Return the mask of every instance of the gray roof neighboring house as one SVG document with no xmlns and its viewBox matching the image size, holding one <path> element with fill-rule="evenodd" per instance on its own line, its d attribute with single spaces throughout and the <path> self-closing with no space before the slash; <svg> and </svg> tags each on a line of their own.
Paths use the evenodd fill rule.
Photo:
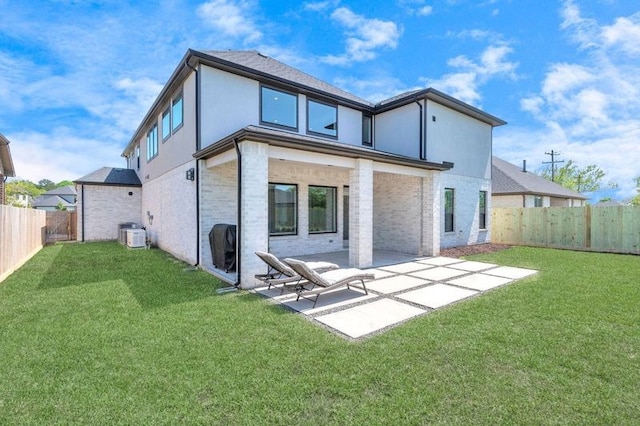
<svg viewBox="0 0 640 426">
<path fill-rule="evenodd" d="M 499 195 L 530 194 L 585 200 L 588 198 L 579 193 L 563 187 L 542 177 L 530 172 L 525 171 L 520 167 L 510 163 L 497 157 L 492 156 L 492 195 Z"/>
<path fill-rule="evenodd" d="M 625 204 L 619 201 L 615 200 L 608 200 L 606 201 L 600 201 L 594 204 L 592 204 L 592 207 L 601 207 L 620 206 L 624 206 Z"/>
<path fill-rule="evenodd" d="M 109 167 L 103 167 L 97 170 L 74 181 L 75 184 L 94 185 L 102 185 L 125 186 L 139 187 L 142 186 L 138 176 L 134 170 Z"/>
<path fill-rule="evenodd" d="M 35 198 L 31 204 L 33 208 L 48 208 L 46 207 L 56 208 L 60 205 L 66 208 L 74 207 L 75 203 L 70 202 L 60 196 L 56 195 L 44 195 L 44 194 Z"/>
<path fill-rule="evenodd" d="M 15 177 L 15 171 L 9 147 L 9 140 L 5 136 L 0 133 L 0 174 L 4 176 L 11 177 Z"/>
</svg>

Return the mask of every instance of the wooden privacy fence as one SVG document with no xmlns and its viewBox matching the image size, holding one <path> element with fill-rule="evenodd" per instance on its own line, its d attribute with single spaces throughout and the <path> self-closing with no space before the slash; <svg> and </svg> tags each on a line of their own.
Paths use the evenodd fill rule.
<svg viewBox="0 0 640 426">
<path fill-rule="evenodd" d="M 13 207 L 0 205 L 0 282 L 40 250 L 43 246 L 45 242 L 46 212 L 39 210 Z"/>
<path fill-rule="evenodd" d="M 506 244 L 536 246 L 592 251 L 640 254 L 640 206 L 620 206 L 598 207 L 579 207 L 517 208 L 492 208 L 492 242 Z"/>
<path fill-rule="evenodd" d="M 76 240 L 76 230 L 77 226 L 76 213 L 75 211 L 46 211 L 46 243 L 52 243 L 58 241 L 72 241 Z"/>
</svg>

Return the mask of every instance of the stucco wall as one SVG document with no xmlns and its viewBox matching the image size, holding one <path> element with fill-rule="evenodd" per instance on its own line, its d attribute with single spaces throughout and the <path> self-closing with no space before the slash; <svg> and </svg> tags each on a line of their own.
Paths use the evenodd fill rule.
<svg viewBox="0 0 640 426">
<path fill-rule="evenodd" d="M 486 242 L 490 241 L 491 215 L 490 215 L 492 203 L 491 196 L 491 180 L 443 173 L 441 177 L 441 247 L 452 247 Z M 445 188 L 454 188 L 454 232 L 448 232 L 444 231 Z M 479 230 L 479 194 L 480 190 L 487 191 L 487 201 L 486 230 Z"/>
<path fill-rule="evenodd" d="M 140 187 L 107 186 L 91 185 L 77 185 L 78 198 L 77 207 L 77 241 L 114 240 L 118 239 L 118 224 L 126 222 L 133 222 L 141 226 L 141 198 L 142 191 Z"/>
<path fill-rule="evenodd" d="M 492 195 L 492 207 L 496 208 L 511 207 L 516 208 L 523 207 L 523 195 Z"/>
<path fill-rule="evenodd" d="M 419 130 L 420 124 L 420 110 L 417 104 L 413 103 L 376 115 L 375 116 L 375 146 L 376 150 L 412 157 L 418 158 L 420 150 Z"/>
<path fill-rule="evenodd" d="M 147 230 L 147 236 L 162 249 L 187 262 L 193 264 L 197 263 L 196 254 L 197 243 L 196 224 L 197 213 L 196 208 L 196 183 L 186 179 L 186 171 L 191 168 L 195 168 L 195 159 L 190 162 L 182 165 L 157 178 L 145 183 L 142 195 L 142 221 Z"/>
</svg>

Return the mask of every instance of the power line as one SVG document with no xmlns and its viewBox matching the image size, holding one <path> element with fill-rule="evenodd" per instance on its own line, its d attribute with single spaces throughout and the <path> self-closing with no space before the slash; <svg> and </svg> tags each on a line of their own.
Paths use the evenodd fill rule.
<svg viewBox="0 0 640 426">
<path fill-rule="evenodd" d="M 558 163 L 564 163 L 564 160 L 555 160 L 555 157 L 560 155 L 562 153 L 552 150 L 549 152 L 545 152 L 545 155 L 550 155 L 551 157 L 551 161 L 549 162 L 542 162 L 542 164 L 551 164 L 551 178 L 552 182 L 555 182 L 555 165 Z"/>
</svg>

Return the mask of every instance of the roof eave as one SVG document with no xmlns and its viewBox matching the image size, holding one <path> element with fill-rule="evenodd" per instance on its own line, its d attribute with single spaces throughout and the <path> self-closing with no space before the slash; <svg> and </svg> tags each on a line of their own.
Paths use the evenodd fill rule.
<svg viewBox="0 0 640 426">
<path fill-rule="evenodd" d="M 414 93 L 407 94 L 407 96 L 395 100 L 386 104 L 377 104 L 374 113 L 381 113 L 413 102 L 417 99 L 428 99 L 470 116 L 491 125 L 493 127 L 497 127 L 508 124 L 503 120 L 444 93 L 430 87 Z"/>
<path fill-rule="evenodd" d="M 296 149 L 302 149 L 310 152 L 344 156 L 350 158 L 363 158 L 370 159 L 390 164 L 414 167 L 430 170 L 444 171 L 452 169 L 454 164 L 450 162 L 434 163 L 416 159 L 394 155 L 378 151 L 360 149 L 345 144 L 344 146 L 329 145 L 324 145 L 320 142 L 302 140 L 280 135 L 266 134 L 249 129 L 244 128 L 193 154 L 194 158 L 199 159 L 207 158 L 227 151 L 233 148 L 234 144 L 234 140 L 240 141 L 247 140 L 264 143 L 274 146 Z"/>
<path fill-rule="evenodd" d="M 9 142 L 4 135 L 0 134 L 0 159 L 4 176 L 11 177 L 15 177 L 15 170 L 12 159 L 9 147 Z"/>
</svg>

